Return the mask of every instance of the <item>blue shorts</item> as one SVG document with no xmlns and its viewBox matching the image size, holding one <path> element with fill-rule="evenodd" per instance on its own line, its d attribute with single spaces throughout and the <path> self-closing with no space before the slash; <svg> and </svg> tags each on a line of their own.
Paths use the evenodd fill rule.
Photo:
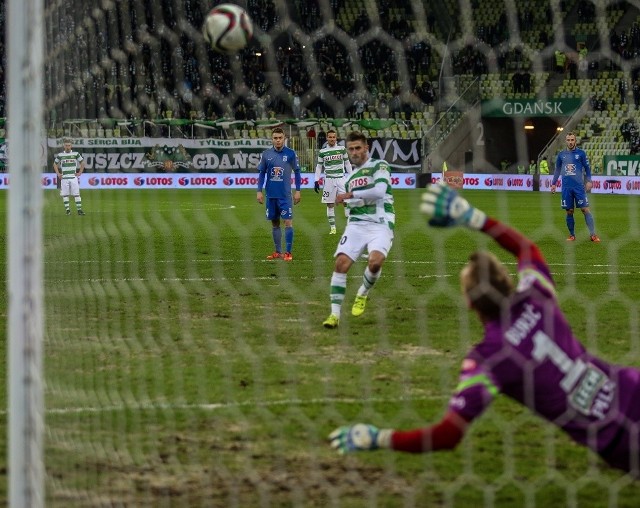
<svg viewBox="0 0 640 508">
<path fill-rule="evenodd" d="M 292 200 L 285 198 L 268 198 L 266 201 L 266 220 L 286 219 L 292 219 Z"/>
<path fill-rule="evenodd" d="M 587 195 L 584 188 L 565 188 L 563 185 L 561 196 L 561 207 L 566 210 L 571 209 L 577 208 L 581 209 L 589 206 Z"/>
</svg>

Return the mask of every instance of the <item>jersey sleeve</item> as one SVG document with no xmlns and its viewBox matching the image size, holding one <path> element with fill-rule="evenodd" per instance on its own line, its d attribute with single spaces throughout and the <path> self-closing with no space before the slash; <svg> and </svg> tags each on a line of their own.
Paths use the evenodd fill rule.
<svg viewBox="0 0 640 508">
<path fill-rule="evenodd" d="M 293 161 L 292 165 L 294 173 L 294 183 L 296 191 L 300 191 L 302 183 L 301 170 L 298 157 L 296 152 L 292 150 Z"/>
<path fill-rule="evenodd" d="M 378 165 L 374 174 L 374 184 L 378 184 L 378 183 L 382 182 L 386 183 L 388 187 L 391 187 L 391 178 L 390 169 L 388 163 L 384 161 L 379 161 Z"/>
<path fill-rule="evenodd" d="M 589 160 L 587 155 L 585 151 L 582 152 L 583 161 L 583 165 L 585 173 L 585 180 L 590 182 L 592 178 L 591 173 L 591 169 Z"/>
<path fill-rule="evenodd" d="M 561 173 L 562 165 L 561 152 L 557 157 L 553 176 L 552 181 L 552 185 L 556 185 Z"/>
<path fill-rule="evenodd" d="M 266 167 L 265 156 L 264 152 L 261 156 L 260 161 L 257 168 L 259 173 L 257 189 L 258 192 L 262 192 L 265 183 L 266 175 Z"/>
<path fill-rule="evenodd" d="M 480 416 L 490 405 L 494 399 L 500 392 L 500 388 L 490 372 L 482 366 L 481 362 L 475 358 L 473 352 L 463 360 L 458 384 L 449 402 L 449 410 L 454 412 L 469 422 Z"/>
</svg>

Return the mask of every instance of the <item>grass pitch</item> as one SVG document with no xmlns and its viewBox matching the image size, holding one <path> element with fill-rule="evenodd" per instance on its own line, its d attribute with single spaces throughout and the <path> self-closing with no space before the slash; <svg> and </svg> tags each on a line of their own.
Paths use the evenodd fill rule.
<svg viewBox="0 0 640 508">
<path fill-rule="evenodd" d="M 324 204 L 309 190 L 295 209 L 294 262 L 267 262 L 264 257 L 273 250 L 269 225 L 253 191 L 83 191 L 86 217 L 66 216 L 57 192 L 46 191 L 44 217 L 46 336 L 45 340 L 47 501 L 49 506 L 345 506 L 637 506 L 640 484 L 603 465 L 599 459 L 509 400 L 499 398 L 455 452 L 415 456 L 385 451 L 340 457 L 328 448 L 326 436 L 335 426 L 363 421 L 383 427 L 414 428 L 439 418 L 456 383 L 459 364 L 467 348 L 481 337 L 481 327 L 459 297 L 458 273 L 472 249 L 490 248 L 515 270 L 514 260 L 480 232 L 429 229 L 417 211 L 421 191 L 396 191 L 397 230 L 393 249 L 362 317 L 353 319 L 349 311 L 365 266 L 361 260 L 350 271 L 342 322 L 336 331 L 320 326 L 330 311 L 328 291 L 338 236 L 329 236 Z M 602 244 L 591 244 L 581 213 L 576 214 L 577 243 L 569 243 L 558 195 L 463 190 L 470 202 L 521 230 L 539 244 L 553 270 L 561 304 L 577 334 L 590 349 L 611 361 L 640 366 L 639 300 L 640 234 L 637 196 L 592 195 L 592 208 Z M 2 329 L 1 354 L 6 357 L 6 327 Z M 0 496 L 6 501 L 6 466 Z M 6 410 L 0 421 L 6 436 Z M 339 232 L 345 225 L 338 211 Z M 6 386 L 0 392 L 6 408 Z M 0 197 L 6 211 L 6 193 Z"/>
</svg>

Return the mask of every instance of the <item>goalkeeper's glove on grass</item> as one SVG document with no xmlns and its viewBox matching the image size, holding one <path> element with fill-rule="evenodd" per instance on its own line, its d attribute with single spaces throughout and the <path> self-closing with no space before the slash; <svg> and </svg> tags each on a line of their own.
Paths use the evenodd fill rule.
<svg viewBox="0 0 640 508">
<path fill-rule="evenodd" d="M 320 187 L 320 185 L 318 181 L 317 180 L 314 184 L 314 191 L 317 193 L 319 193 Z"/>
<path fill-rule="evenodd" d="M 421 212 L 431 217 L 428 223 L 432 226 L 439 227 L 450 227 L 459 225 L 463 225 L 472 229 L 480 230 L 486 222 L 486 214 L 470 205 L 467 200 L 458 195 L 456 191 L 447 186 L 445 182 L 442 181 L 437 184 L 430 185 L 422 196 L 422 202 L 420 206 Z"/>
<path fill-rule="evenodd" d="M 331 447 L 335 449 L 341 454 L 355 451 L 374 450 L 380 448 L 390 448 L 392 429 L 379 429 L 373 425 L 365 424 L 357 424 L 352 426 L 346 426 L 340 427 L 332 432 L 329 437 Z"/>
</svg>

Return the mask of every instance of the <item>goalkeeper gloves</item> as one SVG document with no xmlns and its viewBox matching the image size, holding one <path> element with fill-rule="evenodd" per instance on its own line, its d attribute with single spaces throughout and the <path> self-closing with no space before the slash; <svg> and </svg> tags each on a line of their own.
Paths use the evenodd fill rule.
<svg viewBox="0 0 640 508">
<path fill-rule="evenodd" d="M 341 454 L 355 451 L 374 450 L 380 448 L 389 448 L 391 439 L 392 430 L 388 429 L 379 429 L 373 425 L 365 424 L 357 424 L 353 426 L 346 426 L 340 427 L 332 432 L 329 437 L 331 447 L 335 449 Z"/>
<path fill-rule="evenodd" d="M 442 181 L 437 184 L 430 185 L 422 196 L 422 203 L 420 207 L 421 212 L 431 217 L 428 223 L 432 226 L 439 227 L 450 227 L 460 225 L 466 226 L 472 229 L 480 230 L 486 222 L 486 214 L 470 205 L 467 200 L 458 195 L 456 191 L 447 186 L 445 182 Z"/>
<path fill-rule="evenodd" d="M 315 193 L 319 193 L 320 185 L 318 181 L 317 180 L 314 184 L 314 189 Z"/>
</svg>

